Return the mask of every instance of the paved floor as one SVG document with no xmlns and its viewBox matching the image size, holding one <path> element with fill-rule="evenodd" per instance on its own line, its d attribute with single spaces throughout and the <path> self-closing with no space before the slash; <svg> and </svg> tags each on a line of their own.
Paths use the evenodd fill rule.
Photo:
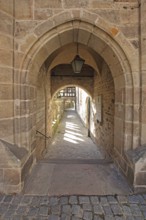
<svg viewBox="0 0 146 220">
<path fill-rule="evenodd" d="M 65 195 L 96 195 L 119 194 L 129 194 L 131 191 L 128 185 L 123 177 L 117 170 L 113 163 L 108 160 L 104 160 L 104 155 L 100 150 L 92 141 L 87 135 L 87 131 L 74 111 L 66 111 L 64 116 L 58 128 L 57 133 L 53 141 L 51 146 L 49 146 L 48 151 L 45 158 L 36 165 L 33 170 L 25 185 L 24 192 L 25 194 L 34 195 L 54 195 L 58 196 Z"/>
<path fill-rule="evenodd" d="M 63 159 L 102 159 L 104 158 L 103 151 L 101 154 L 100 150 L 87 135 L 87 130 L 83 125 L 81 121 L 77 115 L 75 111 L 71 110 L 67 110 L 69 111 L 65 111 L 64 116 L 57 130 L 57 134 L 54 139 L 51 145 L 51 146 L 48 147 L 48 151 L 45 157 L 46 158 L 50 158 L 50 159 L 54 158 Z"/>
<path fill-rule="evenodd" d="M 59 197 L 37 196 L 30 196 L 22 195 L 6 196 L 0 195 L 0 220 L 82 220 L 80 219 L 87 220 L 142 220 L 146 219 L 146 194 L 141 195 L 117 196 L 65 196 Z"/>
</svg>

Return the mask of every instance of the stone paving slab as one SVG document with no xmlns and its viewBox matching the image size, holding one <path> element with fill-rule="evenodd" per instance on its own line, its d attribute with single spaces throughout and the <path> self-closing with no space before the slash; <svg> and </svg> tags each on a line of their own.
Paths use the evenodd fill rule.
<svg viewBox="0 0 146 220">
<path fill-rule="evenodd" d="M 74 111 L 66 111 L 58 127 L 57 132 L 55 136 L 46 153 L 45 158 L 38 162 L 34 168 L 25 185 L 24 192 L 25 194 L 38 195 L 53 195 L 57 196 L 66 195 L 74 195 L 72 194 L 81 195 L 79 194 L 88 195 L 92 195 L 123 194 L 129 194 L 131 190 L 125 179 L 111 162 L 109 158 L 105 158 L 105 156 L 91 139 L 92 138 L 87 137 L 87 129 L 83 125 L 76 112 Z"/>
<path fill-rule="evenodd" d="M 103 151 L 102 153 L 101 150 L 95 143 L 94 144 L 90 137 L 87 136 L 88 131 L 83 124 L 80 119 L 76 112 L 68 110 L 69 111 L 65 111 L 63 117 L 58 126 L 56 134 L 50 146 L 48 146 L 47 152 L 45 156 L 45 158 L 54 159 L 105 159 L 105 155 Z"/>
<path fill-rule="evenodd" d="M 60 164 L 41 163 L 36 165 L 29 179 L 28 179 L 23 192 L 30 195 L 48 195 L 52 196 L 53 195 L 57 196 L 66 195 L 74 195 L 72 194 L 81 195 L 79 194 L 88 195 L 96 195 L 119 194 L 128 194 L 132 192 L 125 179 L 118 171 L 113 163 L 103 164 Z"/>
<path fill-rule="evenodd" d="M 146 194 L 139 194 L 135 195 L 121 195 L 93 196 L 87 196 L 79 195 L 55 197 L 43 196 L 18 195 L 0 195 L 0 220 L 82 220 L 80 219 L 87 220 L 142 220 L 146 219 Z"/>
</svg>

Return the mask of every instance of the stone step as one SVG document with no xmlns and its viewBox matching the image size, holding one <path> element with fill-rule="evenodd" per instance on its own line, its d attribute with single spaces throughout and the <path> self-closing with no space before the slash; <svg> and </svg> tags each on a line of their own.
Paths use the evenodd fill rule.
<svg viewBox="0 0 146 220">
<path fill-rule="evenodd" d="M 57 164 L 102 164 L 104 165 L 109 164 L 114 162 L 110 159 L 53 159 L 43 158 L 45 159 L 38 160 L 38 163 L 42 163 Z"/>
</svg>

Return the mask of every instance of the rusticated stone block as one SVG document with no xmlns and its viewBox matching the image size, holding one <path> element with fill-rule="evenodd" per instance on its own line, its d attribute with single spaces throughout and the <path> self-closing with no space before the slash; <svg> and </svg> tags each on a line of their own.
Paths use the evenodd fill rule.
<svg viewBox="0 0 146 220">
<path fill-rule="evenodd" d="M 18 185 L 20 182 L 21 181 L 20 176 L 20 169 L 4 169 L 4 183 L 8 185 Z"/>
</svg>

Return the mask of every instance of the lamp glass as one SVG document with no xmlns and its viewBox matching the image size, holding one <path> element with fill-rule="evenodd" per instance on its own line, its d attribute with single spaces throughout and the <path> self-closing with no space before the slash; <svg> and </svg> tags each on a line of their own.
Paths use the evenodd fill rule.
<svg viewBox="0 0 146 220">
<path fill-rule="evenodd" d="M 81 56 L 77 55 L 76 55 L 73 61 L 71 62 L 74 73 L 80 73 L 84 64 L 85 60 L 79 57 Z"/>
</svg>

